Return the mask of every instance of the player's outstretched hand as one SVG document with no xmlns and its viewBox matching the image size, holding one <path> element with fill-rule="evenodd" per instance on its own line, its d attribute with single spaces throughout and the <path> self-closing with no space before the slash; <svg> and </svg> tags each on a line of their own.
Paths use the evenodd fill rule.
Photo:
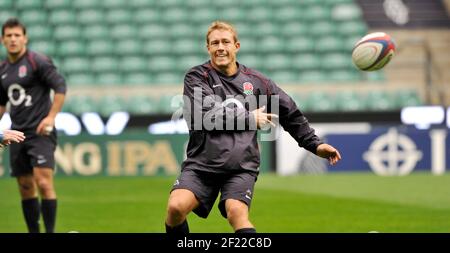
<svg viewBox="0 0 450 253">
<path fill-rule="evenodd" d="M 325 144 L 320 144 L 317 148 L 316 154 L 321 157 L 327 159 L 331 165 L 335 165 L 340 159 L 341 161 L 341 156 L 338 150 L 332 146 L 324 143 Z"/>
<path fill-rule="evenodd" d="M 268 123 L 274 127 L 276 127 L 275 123 L 271 120 L 278 118 L 278 115 L 269 113 L 264 113 L 265 107 L 266 106 L 263 106 L 251 112 L 254 116 L 257 126 L 258 129 L 266 128 L 265 127 Z"/>
<path fill-rule="evenodd" d="M 12 143 L 19 143 L 25 140 L 25 137 L 24 133 L 16 130 L 4 130 L 3 133 L 3 138 L 1 143 L 4 145 L 8 145 Z"/>
</svg>

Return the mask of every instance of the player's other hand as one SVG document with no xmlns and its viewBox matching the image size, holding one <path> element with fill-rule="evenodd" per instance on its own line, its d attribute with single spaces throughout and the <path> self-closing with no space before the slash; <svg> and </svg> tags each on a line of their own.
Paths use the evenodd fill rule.
<svg viewBox="0 0 450 253">
<path fill-rule="evenodd" d="M 49 135 L 53 129 L 55 123 L 55 119 L 53 117 L 49 116 L 47 116 L 41 121 L 36 130 L 36 133 L 40 135 Z"/>
<path fill-rule="evenodd" d="M 266 106 L 263 106 L 251 112 L 253 115 L 258 129 L 262 129 L 263 128 L 268 124 L 272 125 L 274 127 L 276 126 L 272 119 L 277 118 L 278 118 L 278 115 L 269 113 L 264 113 L 265 107 Z"/>
<path fill-rule="evenodd" d="M 328 160 L 331 165 L 335 165 L 340 159 L 341 161 L 341 156 L 338 150 L 332 146 L 324 143 L 325 144 L 321 144 L 317 147 L 316 154 L 317 155 Z"/>
<path fill-rule="evenodd" d="M 4 130 L 3 133 L 3 139 L 2 144 L 4 145 L 8 145 L 12 143 L 19 143 L 25 140 L 25 136 L 24 133 L 16 130 Z"/>
</svg>

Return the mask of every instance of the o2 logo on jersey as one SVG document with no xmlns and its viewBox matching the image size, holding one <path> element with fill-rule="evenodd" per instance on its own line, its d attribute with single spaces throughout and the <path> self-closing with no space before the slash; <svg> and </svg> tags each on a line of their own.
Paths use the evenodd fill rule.
<svg viewBox="0 0 450 253">
<path fill-rule="evenodd" d="M 32 105 L 32 97 L 29 95 L 27 95 L 25 90 L 21 85 L 17 84 L 13 84 L 9 86 L 8 91 L 8 95 L 10 103 L 14 106 L 18 106 L 24 102 L 25 102 L 25 106 L 27 107 Z"/>
</svg>

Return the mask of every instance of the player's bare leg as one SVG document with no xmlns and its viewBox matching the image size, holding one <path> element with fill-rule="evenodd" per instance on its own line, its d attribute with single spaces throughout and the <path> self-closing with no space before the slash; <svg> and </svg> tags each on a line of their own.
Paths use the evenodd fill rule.
<svg viewBox="0 0 450 253">
<path fill-rule="evenodd" d="M 184 189 L 176 189 L 171 192 L 168 203 L 167 208 L 166 228 L 166 232 L 171 233 L 188 233 L 189 231 L 186 219 L 187 215 L 194 209 L 199 205 L 199 203 L 195 196 L 191 191 Z"/>
<path fill-rule="evenodd" d="M 40 209 L 39 202 L 37 194 L 37 187 L 33 175 L 29 174 L 29 175 L 18 176 L 17 180 L 21 197 L 21 203 L 24 217 L 29 233 L 40 233 L 39 225 Z"/>
<path fill-rule="evenodd" d="M 50 168 L 34 168 L 34 176 L 38 190 L 42 199 L 41 202 L 41 209 L 45 227 L 47 233 L 53 233 L 55 225 L 56 219 L 57 202 L 53 179 L 53 170 Z"/>
<path fill-rule="evenodd" d="M 225 209 L 227 214 L 227 218 L 230 224 L 233 228 L 235 232 L 242 231 L 255 232 L 254 227 L 250 221 L 249 222 L 249 217 L 248 206 L 243 202 L 239 200 L 231 199 L 227 199 L 225 202 Z"/>
</svg>

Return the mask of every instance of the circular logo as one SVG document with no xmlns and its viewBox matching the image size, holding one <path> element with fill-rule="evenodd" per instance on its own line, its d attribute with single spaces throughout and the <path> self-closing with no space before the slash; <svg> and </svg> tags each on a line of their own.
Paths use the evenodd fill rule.
<svg viewBox="0 0 450 253">
<path fill-rule="evenodd" d="M 364 153 L 363 157 L 369 164 L 371 168 L 376 174 L 384 176 L 399 175 L 407 175 L 413 170 L 417 163 L 422 157 L 422 152 L 418 151 L 414 142 L 406 135 L 399 134 L 395 128 L 391 128 L 386 134 L 380 136 L 374 140 L 370 146 L 368 151 Z"/>
</svg>

